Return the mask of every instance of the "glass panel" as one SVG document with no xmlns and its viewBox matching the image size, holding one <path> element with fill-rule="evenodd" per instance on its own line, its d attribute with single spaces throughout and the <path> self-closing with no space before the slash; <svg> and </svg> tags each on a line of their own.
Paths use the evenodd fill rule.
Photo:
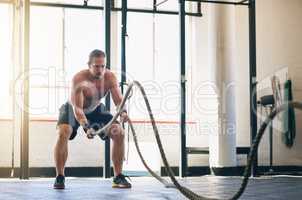
<svg viewBox="0 0 302 200">
<path fill-rule="evenodd" d="M 31 61 L 30 82 L 31 86 L 30 97 L 30 114 L 35 117 L 57 116 L 57 109 L 55 109 L 56 99 L 54 87 L 60 83 L 59 73 L 62 69 L 64 64 L 63 50 L 64 42 L 63 31 L 64 27 L 63 8 L 37 7 L 32 7 L 31 12 L 31 42 L 30 46 L 31 54 Z"/>
<path fill-rule="evenodd" d="M 35 86 L 31 88 L 30 93 L 30 101 L 31 99 L 30 109 L 31 117 L 34 119 L 57 119 L 58 112 L 59 108 L 62 104 L 66 102 L 66 100 L 69 96 L 70 89 L 66 87 L 45 87 L 42 85 L 40 86 Z M 41 98 L 43 98 L 43 101 L 41 101 Z"/>
<path fill-rule="evenodd" d="M 94 10 L 66 9 L 45 7 L 32 7 L 31 30 L 31 86 L 34 90 L 31 94 L 31 109 L 33 117 L 44 117 L 48 116 L 57 117 L 58 108 L 62 103 L 68 99 L 68 95 L 60 92 L 53 91 L 52 96 L 34 88 L 43 88 L 48 91 L 55 90 L 62 88 L 69 89 L 69 81 L 75 73 L 87 67 L 87 61 L 89 52 L 96 48 L 103 49 L 102 17 L 101 12 Z M 45 97 L 44 101 L 40 100 Z M 36 110 L 41 107 L 40 111 Z M 65 96 L 57 96 L 63 94 Z M 50 107 L 45 108 L 46 105 Z"/>
<path fill-rule="evenodd" d="M 168 15 L 157 15 L 156 20 L 155 33 L 156 49 L 155 53 L 156 57 L 155 78 L 157 84 L 161 85 L 162 91 L 162 97 L 160 111 L 160 118 L 165 119 L 172 119 L 178 121 L 179 117 L 178 115 L 180 106 L 179 103 L 179 37 L 178 16 Z M 169 23 L 169 29 L 166 28 Z"/>
<path fill-rule="evenodd" d="M 12 29 L 11 6 L 4 4 L 0 4 L 0 65 L 1 69 L 0 90 L 1 90 L 0 95 L 1 102 L 0 105 L 0 117 L 7 117 L 12 116 L 12 97 L 10 91 L 9 92 L 10 86 L 12 67 L 11 56 L 12 48 L 11 50 L 12 44 Z"/>
<path fill-rule="evenodd" d="M 32 7 L 31 10 L 31 16 L 32 14 L 30 31 L 31 42 L 30 46 L 31 54 L 30 61 L 32 71 L 37 69 L 41 70 L 49 70 L 49 67 L 62 68 L 63 62 L 62 48 L 63 46 L 63 32 L 62 34 L 63 26 L 63 8 L 36 7 Z"/>
<path fill-rule="evenodd" d="M 162 4 L 158 5 L 158 10 L 166 10 L 177 11 L 178 9 L 178 0 L 169 0 L 165 2 L 164 0 L 158 0 L 158 4 L 160 3 Z"/>
<path fill-rule="evenodd" d="M 153 20 L 152 15 L 146 14 L 128 13 L 128 27 L 127 50 L 127 78 L 131 80 L 135 79 L 145 84 L 145 88 L 149 94 L 149 98 L 152 98 L 155 104 L 156 99 L 158 99 L 158 95 L 159 90 L 153 90 L 154 87 L 158 88 L 158 86 L 154 84 L 153 79 L 154 75 L 153 56 L 153 33 L 152 26 Z M 145 118 L 146 116 L 145 109 L 145 105 L 144 105 L 140 95 L 138 93 L 133 95 L 133 105 L 131 102 L 131 113 L 138 118 Z M 159 106 L 159 102 L 157 102 L 157 106 L 153 106 L 154 112 Z M 155 93 L 152 96 L 151 93 Z"/>
<path fill-rule="evenodd" d="M 65 13 L 65 19 L 66 23 L 65 32 L 66 44 L 65 48 L 66 70 L 67 80 L 70 80 L 73 75 L 77 72 L 83 69 L 87 68 L 88 56 L 91 51 L 95 49 L 104 49 L 104 44 L 103 39 L 104 35 L 103 30 L 103 25 L 102 12 L 95 10 L 87 10 L 71 9 L 67 9 Z"/>
<path fill-rule="evenodd" d="M 11 165 L 12 134 L 12 121 L 4 120 L 2 118 L 12 118 L 12 100 L 11 95 L 9 90 L 11 78 L 12 65 L 11 64 L 11 51 L 12 51 L 11 47 L 12 41 L 11 42 L 12 31 L 12 7 L 8 5 L 4 4 L 0 4 L 0 66 L 1 70 L 0 87 L 0 128 L 1 132 L 0 149 L 0 167 L 10 167 Z"/>
<path fill-rule="evenodd" d="M 83 69 L 87 68 L 88 53 L 95 48 L 103 49 L 103 31 L 102 12 L 95 10 L 71 9 L 40 7 L 33 7 L 31 21 L 32 19 L 31 46 L 32 50 L 31 83 L 30 97 L 31 103 L 31 116 L 32 120 L 30 124 L 30 167 L 54 167 L 53 154 L 53 148 L 57 138 L 56 129 L 56 123 L 59 108 L 69 97 L 70 92 L 69 83 L 70 78 L 77 72 Z M 68 159 L 67 166 L 71 167 L 100 166 L 102 162 L 102 144 L 99 139 L 91 140 L 84 139 L 84 133 L 80 133 L 75 140 L 81 140 L 81 142 L 75 143 L 70 143 L 70 158 Z"/>
<path fill-rule="evenodd" d="M 178 64 L 179 56 L 178 57 L 179 52 L 178 17 L 170 15 L 158 15 L 154 16 L 149 14 L 135 13 L 128 13 L 128 32 L 127 45 L 127 73 L 128 81 L 135 80 L 142 82 L 148 95 L 148 97 L 152 103 L 152 109 L 159 119 L 169 119 L 178 120 L 179 104 L 178 106 L 179 88 L 179 68 Z M 141 97 L 138 93 L 133 95 L 133 100 L 131 104 L 131 114 L 139 119 L 143 118 L 147 118 L 144 102 L 142 101 Z M 166 28 L 169 23 L 169 29 Z M 118 34 L 120 37 L 120 28 Z M 120 65 L 120 57 L 119 59 L 119 67 Z M 120 45 L 120 39 L 119 42 L 119 49 Z"/>
</svg>

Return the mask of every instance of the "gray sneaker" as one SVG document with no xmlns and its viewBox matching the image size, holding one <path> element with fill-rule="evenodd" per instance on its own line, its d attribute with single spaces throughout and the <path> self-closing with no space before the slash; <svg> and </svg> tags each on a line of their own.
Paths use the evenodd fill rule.
<svg viewBox="0 0 302 200">
<path fill-rule="evenodd" d="M 115 177 L 113 179 L 112 187 L 115 188 L 131 188 L 131 183 L 129 183 L 127 179 L 126 179 L 127 177 L 130 181 L 130 177 L 128 176 L 122 175 L 124 174 L 120 174 Z"/>
<path fill-rule="evenodd" d="M 54 187 L 54 189 L 65 189 L 65 177 L 62 175 L 58 175 L 55 180 Z"/>
</svg>

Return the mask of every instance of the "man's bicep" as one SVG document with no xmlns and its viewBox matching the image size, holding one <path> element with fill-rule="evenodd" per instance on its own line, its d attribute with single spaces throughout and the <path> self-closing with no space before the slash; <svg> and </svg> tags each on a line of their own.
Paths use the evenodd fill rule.
<svg viewBox="0 0 302 200">
<path fill-rule="evenodd" d="M 114 74 L 113 75 L 112 77 L 110 90 L 114 103 L 116 104 L 114 105 L 118 105 L 120 104 L 122 99 L 122 95 L 119 87 L 118 84 L 117 80 Z"/>
<path fill-rule="evenodd" d="M 79 86 L 79 84 L 77 84 L 77 81 L 73 80 L 71 92 L 71 99 L 72 103 L 75 108 L 83 108 L 83 99 L 84 99 L 82 87 Z"/>
<path fill-rule="evenodd" d="M 113 100 L 115 104 L 115 105 L 119 105 L 120 104 L 122 99 L 122 95 L 118 86 L 115 86 L 111 88 L 111 93 Z"/>
<path fill-rule="evenodd" d="M 87 122 L 86 116 L 85 116 L 83 108 L 84 97 L 83 92 L 83 91 L 78 89 L 73 92 L 72 104 L 74 112 L 75 117 L 80 124 L 82 125 L 82 124 Z"/>
<path fill-rule="evenodd" d="M 73 103 L 76 108 L 81 109 L 83 108 L 83 99 L 84 99 L 82 90 L 77 90 L 79 91 L 75 91 L 74 96 L 74 101 Z"/>
</svg>

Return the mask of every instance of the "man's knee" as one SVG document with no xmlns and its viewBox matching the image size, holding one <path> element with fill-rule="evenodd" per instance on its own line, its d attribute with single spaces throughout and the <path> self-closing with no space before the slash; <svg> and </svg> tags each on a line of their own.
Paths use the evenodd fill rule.
<svg viewBox="0 0 302 200">
<path fill-rule="evenodd" d="M 124 131 L 122 127 L 119 123 L 113 123 L 110 128 L 109 131 L 110 137 L 114 140 L 120 141 L 124 139 Z"/>
<path fill-rule="evenodd" d="M 70 125 L 66 124 L 60 124 L 58 127 L 58 136 L 60 140 L 69 140 L 70 137 L 72 133 L 72 127 Z"/>
</svg>

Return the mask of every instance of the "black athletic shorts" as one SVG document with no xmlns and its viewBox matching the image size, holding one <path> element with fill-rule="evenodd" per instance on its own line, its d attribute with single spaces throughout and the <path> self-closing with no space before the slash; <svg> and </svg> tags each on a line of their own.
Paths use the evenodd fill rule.
<svg viewBox="0 0 302 200">
<path fill-rule="evenodd" d="M 71 140 L 74 139 L 77 134 L 77 131 L 80 125 L 79 124 L 75 117 L 72 105 L 68 102 L 66 102 L 60 107 L 59 112 L 59 118 L 58 116 L 57 126 L 61 124 L 68 124 L 71 126 L 73 130 L 71 135 L 69 139 Z M 99 106 L 97 106 L 95 110 L 85 115 L 88 120 L 90 125 L 96 130 L 106 125 L 113 117 L 106 109 L 105 105 L 101 103 Z M 108 137 L 103 138 L 101 137 L 104 141 L 104 139 L 108 139 Z"/>
</svg>

